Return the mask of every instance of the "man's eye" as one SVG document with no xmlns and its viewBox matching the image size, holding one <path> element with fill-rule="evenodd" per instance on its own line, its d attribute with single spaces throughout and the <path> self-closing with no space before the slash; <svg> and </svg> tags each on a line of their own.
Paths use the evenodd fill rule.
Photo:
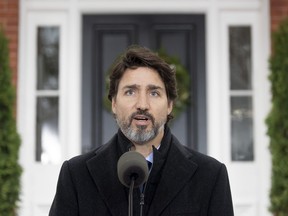
<svg viewBox="0 0 288 216">
<path fill-rule="evenodd" d="M 135 92 L 134 91 L 130 89 L 130 90 L 125 91 L 125 95 L 129 96 L 134 94 Z"/>
<path fill-rule="evenodd" d="M 156 97 L 160 95 L 159 92 L 155 91 L 153 91 L 149 94 L 151 94 L 151 96 Z"/>
</svg>

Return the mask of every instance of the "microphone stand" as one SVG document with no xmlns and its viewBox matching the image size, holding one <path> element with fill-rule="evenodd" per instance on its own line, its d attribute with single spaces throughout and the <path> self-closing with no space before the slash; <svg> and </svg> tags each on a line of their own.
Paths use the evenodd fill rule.
<svg viewBox="0 0 288 216">
<path fill-rule="evenodd" d="M 131 183 L 129 189 L 129 197 L 128 212 L 128 216 L 133 216 L 133 190 L 134 186 L 135 178 L 133 175 L 131 178 Z"/>
<path fill-rule="evenodd" d="M 143 210 L 144 200 L 144 194 L 145 193 L 141 192 L 140 197 L 140 216 L 144 215 L 143 214 Z"/>
<path fill-rule="evenodd" d="M 138 187 L 146 181 L 148 177 L 148 168 L 147 163 L 144 156 L 137 152 L 133 151 L 131 151 L 124 153 L 119 159 L 117 165 L 117 171 L 118 177 L 121 183 L 125 186 L 129 188 L 128 205 L 128 216 L 133 216 L 133 191 L 134 187 Z M 142 197 L 141 195 L 140 206 L 141 210 L 140 215 L 142 215 L 143 208 L 144 202 L 144 196 Z"/>
</svg>

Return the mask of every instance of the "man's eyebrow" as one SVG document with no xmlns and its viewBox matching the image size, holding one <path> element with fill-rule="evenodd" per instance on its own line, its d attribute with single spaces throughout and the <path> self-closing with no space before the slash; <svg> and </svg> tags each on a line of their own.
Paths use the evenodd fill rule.
<svg viewBox="0 0 288 216">
<path fill-rule="evenodd" d="M 133 85 L 129 85 L 123 86 L 122 90 L 123 89 L 135 89 L 139 88 L 139 85 L 135 84 L 131 84 Z"/>
<path fill-rule="evenodd" d="M 153 84 L 149 85 L 148 85 L 147 89 L 151 90 L 155 90 L 158 89 L 163 90 L 164 88 L 160 86 L 156 85 L 151 85 Z"/>
<path fill-rule="evenodd" d="M 128 89 L 139 89 L 140 87 L 141 86 L 136 84 L 133 84 L 129 85 L 123 86 L 122 90 L 123 88 L 123 90 Z M 148 85 L 146 89 L 151 90 L 155 90 L 159 89 L 160 90 L 164 90 L 164 88 L 160 86 L 151 84 L 149 85 Z"/>
</svg>

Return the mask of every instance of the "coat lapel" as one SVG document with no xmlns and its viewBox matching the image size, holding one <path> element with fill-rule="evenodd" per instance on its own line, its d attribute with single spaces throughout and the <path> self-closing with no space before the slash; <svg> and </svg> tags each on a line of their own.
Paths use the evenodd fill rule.
<svg viewBox="0 0 288 216">
<path fill-rule="evenodd" d="M 128 204 L 127 197 L 124 186 L 119 182 L 117 174 L 117 160 L 118 162 L 117 150 L 108 144 L 106 144 L 100 152 L 96 152 L 95 156 L 87 162 L 87 166 L 92 177 L 96 185 L 101 197 L 105 202 L 112 215 L 116 216 L 123 215 L 128 215 Z"/>
<path fill-rule="evenodd" d="M 197 164 L 194 163 L 191 159 L 192 155 L 188 152 L 182 147 L 177 144 L 177 145 L 172 144 L 167 156 L 167 160 L 163 170 L 161 179 L 159 183 L 148 214 L 149 216 L 160 215 L 161 213 L 169 204 L 177 194 L 186 184 L 190 180 L 194 174 L 197 168 Z"/>
</svg>

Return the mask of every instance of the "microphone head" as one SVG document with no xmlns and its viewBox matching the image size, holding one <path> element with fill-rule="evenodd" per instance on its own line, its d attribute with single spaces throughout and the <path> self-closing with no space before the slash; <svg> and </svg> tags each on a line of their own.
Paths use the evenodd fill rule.
<svg viewBox="0 0 288 216">
<path fill-rule="evenodd" d="M 125 153 L 119 158 L 117 166 L 118 177 L 121 183 L 127 187 L 130 187 L 131 181 L 134 176 L 134 188 L 138 187 L 147 181 L 148 177 L 148 166 L 145 157 L 139 153 L 135 151 L 130 151 Z"/>
</svg>

